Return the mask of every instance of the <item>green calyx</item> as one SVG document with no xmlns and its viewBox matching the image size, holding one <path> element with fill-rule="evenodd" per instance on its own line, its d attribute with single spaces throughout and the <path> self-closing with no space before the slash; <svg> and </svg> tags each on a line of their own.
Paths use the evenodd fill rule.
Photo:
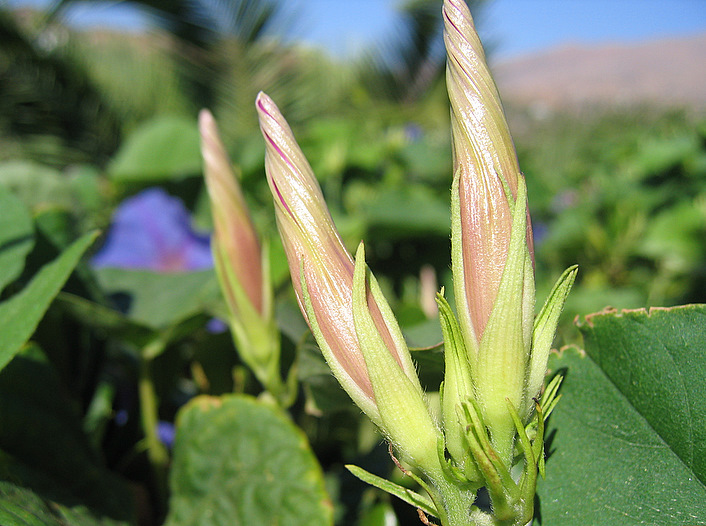
<svg viewBox="0 0 706 526">
<path fill-rule="evenodd" d="M 471 396 L 475 396 L 474 391 L 471 367 L 460 326 L 449 304 L 443 295 L 443 289 L 436 298 L 444 343 L 444 351 L 445 367 L 444 380 L 440 388 L 442 417 L 445 436 L 445 445 L 455 465 L 469 481 L 478 480 L 479 476 L 477 470 L 468 450 L 465 438 L 465 429 L 459 419 L 457 411 L 461 404 Z"/>
<path fill-rule="evenodd" d="M 523 413 L 529 417 L 533 408 L 532 398 L 538 395 L 544 383 L 548 358 L 555 335 L 558 322 L 566 300 L 578 272 L 578 267 L 574 265 L 565 270 L 555 284 L 534 323 L 532 338 L 532 351 L 528 367 L 527 388 L 527 394 Z"/>
<path fill-rule="evenodd" d="M 228 262 L 228 255 L 216 238 L 213 244 L 213 251 L 216 273 L 229 310 L 228 321 L 236 348 L 244 362 L 250 367 L 257 378 L 267 390 L 282 406 L 287 407 L 293 403 L 297 390 L 295 369 L 291 368 L 285 385 L 280 374 L 280 337 L 273 313 L 272 288 L 269 279 L 269 256 L 266 244 L 263 248 L 262 257 L 263 285 L 262 289 L 263 305 L 263 312 L 259 312 L 252 303 L 235 272 Z"/>
<path fill-rule="evenodd" d="M 368 302 L 368 290 L 379 307 L 388 332 L 399 332 L 396 321 L 379 288 L 366 266 L 364 246 L 361 242 L 356 254 L 352 298 L 354 323 L 359 345 L 364 357 L 381 421 L 380 429 L 408 463 L 428 474 L 440 473 L 440 468 L 436 453 L 436 446 L 439 434 L 429 412 L 416 374 L 410 379 L 393 355 L 393 350 L 388 348 L 372 316 Z M 409 353 L 406 344 L 403 349 L 397 348 L 396 353 Z M 393 340 L 398 341 L 400 333 L 391 335 Z"/>
<path fill-rule="evenodd" d="M 526 366 L 529 360 L 531 325 L 527 328 L 528 312 L 533 312 L 534 286 L 532 263 L 526 241 L 526 186 L 521 176 L 518 181 L 518 195 L 513 207 L 513 222 L 506 263 L 493 308 L 481 339 L 477 360 L 472 370 L 477 399 L 484 418 L 490 430 L 491 439 L 499 454 L 506 463 L 510 461 L 515 433 L 515 426 L 507 411 L 506 398 L 516 407 L 524 407 Z"/>
<path fill-rule="evenodd" d="M 459 419 L 465 425 L 467 446 L 480 475 L 482 485 L 487 487 L 491 499 L 493 514 L 487 516 L 488 524 L 508 526 L 524 526 L 532 519 L 534 508 L 534 497 L 536 489 L 537 472 L 544 476 L 544 422 L 547 416 L 542 408 L 551 410 L 556 400 L 556 391 L 561 379 L 554 381 L 551 394 L 541 402 L 536 403 L 536 409 L 533 420 L 525 427 L 517 410 L 510 401 L 506 400 L 507 411 L 514 424 L 518 439 L 516 454 L 511 463 L 506 463 L 500 456 L 491 441 L 478 403 L 470 399 L 459 407 Z M 522 463 L 522 471 L 518 481 L 513 477 L 513 465 Z M 485 513 L 479 510 L 475 510 L 478 522 Z"/>
</svg>

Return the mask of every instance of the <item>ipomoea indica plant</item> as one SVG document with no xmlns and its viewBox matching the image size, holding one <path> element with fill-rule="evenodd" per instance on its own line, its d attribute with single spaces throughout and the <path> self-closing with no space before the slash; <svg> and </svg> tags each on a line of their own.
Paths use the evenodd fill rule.
<svg viewBox="0 0 706 526">
<path fill-rule="evenodd" d="M 228 321 L 235 344 L 240 355 L 269 393 L 283 406 L 292 404 L 296 390 L 294 372 L 290 371 L 287 386 L 283 384 L 280 374 L 280 334 L 274 318 L 273 292 L 269 277 L 269 262 L 267 250 L 262 250 L 258 236 L 252 221 L 241 189 L 219 134 L 215 120 L 209 111 L 203 109 L 199 116 L 199 127 L 206 185 L 210 199 L 214 225 L 214 232 L 211 243 L 215 268 L 228 309 Z"/>
<path fill-rule="evenodd" d="M 558 378 L 542 392 L 548 356 L 562 307 L 577 272 L 574 266 L 562 275 L 539 315 L 535 318 L 533 245 L 524 178 L 521 174 L 501 104 L 468 8 L 463 0 L 444 0 L 444 38 L 448 56 L 447 83 L 451 107 L 454 165 L 452 193 L 452 262 L 457 318 L 441 293 L 437 296 L 445 350 L 445 378 L 441 388 L 441 421 L 437 422 L 430 411 L 404 338 L 392 312 L 365 262 L 365 251 L 362 242 L 354 259 L 346 251 L 329 213 L 318 184 L 287 123 L 272 100 L 261 92 L 255 101 L 266 146 L 265 168 L 275 204 L 276 217 L 300 307 L 334 375 L 351 397 L 390 442 L 399 456 L 418 473 L 413 475 L 432 499 L 406 490 L 356 468 L 351 468 L 359 477 L 398 496 L 439 519 L 443 525 L 491 524 L 520 525 L 531 523 L 537 472 L 543 473 L 543 423 L 557 400 Z M 482 510 L 473 505 L 478 488 L 487 486 L 492 502 L 491 510 Z"/>
</svg>

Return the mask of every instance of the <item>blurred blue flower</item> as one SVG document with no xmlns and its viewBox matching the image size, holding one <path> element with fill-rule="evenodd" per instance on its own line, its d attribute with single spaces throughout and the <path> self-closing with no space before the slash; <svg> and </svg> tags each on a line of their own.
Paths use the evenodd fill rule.
<svg viewBox="0 0 706 526">
<path fill-rule="evenodd" d="M 532 226 L 534 242 L 535 247 L 539 246 L 543 242 L 547 236 L 549 232 L 549 228 L 547 224 L 543 222 L 535 222 Z"/>
<path fill-rule="evenodd" d="M 120 426 L 121 427 L 127 424 L 129 418 L 129 414 L 127 410 L 123 409 L 119 409 L 115 414 L 115 417 L 114 417 L 116 425 Z"/>
<path fill-rule="evenodd" d="M 228 326 L 223 320 L 214 317 L 210 319 L 206 326 L 207 331 L 212 334 L 220 334 L 225 332 L 228 330 Z"/>
<path fill-rule="evenodd" d="M 128 269 L 144 269 L 167 272 L 189 271 L 207 269 L 213 266 L 209 235 L 200 234 L 192 229 L 189 211 L 179 199 L 168 194 L 160 188 L 150 188 L 124 201 L 117 207 L 105 244 L 92 260 L 94 267 L 113 267 Z"/>
<path fill-rule="evenodd" d="M 159 440 L 168 448 L 171 449 L 174 443 L 176 432 L 175 428 L 173 424 L 165 421 L 159 421 L 157 425 L 157 432 Z"/>
<path fill-rule="evenodd" d="M 419 124 L 413 123 L 409 123 L 404 127 L 405 135 L 406 139 L 410 142 L 415 142 L 421 139 L 424 135 L 424 130 Z"/>
</svg>

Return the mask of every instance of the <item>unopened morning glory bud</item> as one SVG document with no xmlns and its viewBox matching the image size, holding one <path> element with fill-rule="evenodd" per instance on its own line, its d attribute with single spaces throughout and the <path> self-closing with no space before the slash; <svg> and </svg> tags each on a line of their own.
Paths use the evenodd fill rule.
<svg viewBox="0 0 706 526">
<path fill-rule="evenodd" d="M 509 463 L 512 454 L 515 426 L 507 411 L 506 398 L 520 411 L 525 405 L 525 377 L 530 355 L 534 310 L 533 250 L 525 187 L 496 87 L 486 64 L 483 50 L 466 3 L 462 0 L 446 0 L 443 9 L 445 28 L 444 36 L 447 52 L 447 84 L 450 101 L 454 159 L 454 178 L 452 192 L 452 263 L 458 315 L 466 346 L 475 393 L 495 446 L 503 459 Z"/>
<path fill-rule="evenodd" d="M 215 120 L 209 110 L 202 110 L 199 115 L 199 125 L 205 178 L 213 213 L 215 236 L 214 240 L 222 251 L 218 253 L 228 259 L 229 266 L 243 290 L 252 307 L 263 315 L 266 301 L 263 292 L 263 278 L 260 243 L 248 211 L 246 203 L 223 144 L 220 138 Z M 233 306 L 237 311 L 238 305 L 234 300 Z"/>
<path fill-rule="evenodd" d="M 334 375 L 355 402 L 407 458 L 424 469 L 425 457 L 431 458 L 431 463 L 438 465 L 436 449 L 437 433 L 427 409 L 414 365 L 397 323 L 373 278 L 368 275 L 361 246 L 356 264 L 346 250 L 326 206 L 320 187 L 290 128 L 274 103 L 266 94 L 259 93 L 256 103 L 262 132 L 266 142 L 265 169 L 274 200 L 277 223 L 287 256 L 293 283 L 300 306 Z"/>
<path fill-rule="evenodd" d="M 345 390 L 412 466 L 420 469 L 423 479 L 415 478 L 434 502 L 356 468 L 357 476 L 436 516 L 444 526 L 474 524 L 502 524 L 524 526 L 532 522 L 537 473 L 543 474 L 544 416 L 553 410 L 560 380 L 555 379 L 540 399 L 549 353 L 560 313 L 577 272 L 574 266 L 563 273 L 535 321 L 533 241 L 527 202 L 527 191 L 497 92 L 465 0 L 443 0 L 444 39 L 447 51 L 447 85 L 450 99 L 454 162 L 452 193 L 452 265 L 456 314 L 441 293 L 436 296 L 444 344 L 445 373 L 440 392 L 443 436 L 431 417 L 409 352 L 396 321 L 375 280 L 365 264 L 365 248 L 361 242 L 354 261 L 344 247 L 327 208 L 319 186 L 290 129 L 273 102 L 260 92 L 256 103 L 266 147 L 265 169 L 275 204 L 276 216 L 300 307 L 332 371 Z M 485 485 L 493 505 L 490 513 L 472 505 L 476 491 Z"/>
<path fill-rule="evenodd" d="M 534 316 L 534 277 L 533 244 L 525 181 L 519 166 L 497 90 L 486 63 L 483 48 L 474 27 L 470 12 L 464 0 L 445 0 L 443 5 L 444 37 L 447 53 L 447 86 L 450 99 L 454 162 L 452 194 L 452 266 L 458 323 L 442 297 L 438 297 L 444 335 L 446 368 L 442 397 L 442 414 L 447 450 L 456 465 L 471 483 L 484 483 L 488 487 L 496 518 L 504 524 L 524 524 L 531 519 L 537 471 L 542 470 L 543 410 L 535 400 L 542 389 L 550 350 L 560 313 L 576 274 L 576 267 L 569 268 L 559 279 L 535 321 Z M 522 481 L 518 487 L 511 475 L 518 449 L 524 458 Z M 536 407 L 533 424 L 539 431 L 532 446 L 525 428 L 530 422 Z M 549 398 L 556 396 L 555 388 Z"/>
<path fill-rule="evenodd" d="M 229 322 L 236 345 L 241 356 L 268 390 L 277 396 L 283 393 L 279 368 L 280 340 L 273 314 L 272 290 L 269 282 L 267 257 L 263 257 L 258 237 L 248 211 L 245 200 L 218 132 L 216 123 L 210 112 L 202 110 L 199 116 L 199 123 L 205 179 L 211 203 L 214 225 L 212 247 L 216 269 L 230 313 Z"/>
</svg>

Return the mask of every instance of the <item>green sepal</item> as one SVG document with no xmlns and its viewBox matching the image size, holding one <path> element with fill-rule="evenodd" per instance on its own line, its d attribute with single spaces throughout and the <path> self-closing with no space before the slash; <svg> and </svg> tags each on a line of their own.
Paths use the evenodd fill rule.
<svg viewBox="0 0 706 526">
<path fill-rule="evenodd" d="M 473 383 L 470 364 L 463 337 L 458 321 L 445 297 L 442 292 L 437 294 L 436 300 L 439 310 L 439 317 L 444 343 L 445 376 L 440 391 L 441 399 L 442 419 L 444 428 L 446 447 L 456 465 L 461 466 L 465 473 L 464 477 L 469 480 L 479 480 L 480 476 L 477 470 L 466 445 L 464 427 L 459 420 L 457 409 L 464 400 L 474 395 Z"/>
<path fill-rule="evenodd" d="M 525 400 L 524 413 L 526 417 L 531 413 L 533 406 L 532 398 L 538 395 L 542 387 L 546 373 L 547 361 L 555 335 L 558 322 L 567 297 L 575 280 L 578 270 L 578 266 L 574 265 L 565 270 L 555 284 L 535 321 L 532 337 L 532 350 L 528 369 L 529 373 L 527 383 L 527 396 Z"/>
<path fill-rule="evenodd" d="M 464 419 L 467 431 L 466 436 L 470 450 L 474 458 L 477 467 L 485 480 L 485 484 L 488 489 L 495 512 L 498 517 L 510 517 L 515 513 L 514 506 L 520 497 L 519 488 L 512 478 L 509 468 L 503 462 L 491 444 L 487 434 L 486 427 L 476 402 L 472 399 L 462 404 L 460 411 L 460 417 Z"/>
<path fill-rule="evenodd" d="M 431 499 L 409 489 L 403 487 L 371 473 L 355 465 L 346 465 L 345 467 L 355 476 L 364 482 L 390 494 L 419 509 L 428 515 L 438 517 L 439 513 Z M 415 476 L 414 478 L 419 482 L 421 481 Z"/>
<path fill-rule="evenodd" d="M 526 501 L 528 497 L 533 498 L 536 487 L 536 477 L 537 471 L 535 450 L 525 430 L 525 428 L 516 409 L 509 400 L 506 400 L 508 411 L 511 416 L 514 423 L 519 441 L 519 445 L 525 457 L 525 468 L 519 484 L 520 488 L 520 496 L 521 500 Z M 538 431 L 535 441 L 544 439 Z"/>
<path fill-rule="evenodd" d="M 364 245 L 360 243 L 356 254 L 353 281 L 352 301 L 353 319 L 359 345 L 364 358 L 382 423 L 381 430 L 408 462 L 428 474 L 435 473 L 441 469 L 436 456 L 436 447 L 439 433 L 434 424 L 423 396 L 423 392 L 415 373 L 412 379 L 406 373 L 387 347 L 371 314 L 368 302 L 368 282 L 372 295 L 377 287 L 366 265 Z M 397 323 L 384 298 L 375 293 L 374 297 L 391 334 L 396 328 Z M 403 341 L 404 348 L 397 351 L 409 353 Z M 386 315 L 393 316 L 388 320 Z"/>
<path fill-rule="evenodd" d="M 530 422 L 525 426 L 525 433 L 532 443 L 532 447 L 539 474 L 545 479 L 544 436 L 545 422 L 561 397 L 562 396 L 557 393 L 563 379 L 562 375 L 555 375 L 547 386 L 539 400 L 534 399 L 534 415 Z"/>
<path fill-rule="evenodd" d="M 548 418 L 561 397 L 558 391 L 563 381 L 563 376 L 560 374 L 556 374 L 552 379 L 547 386 L 540 399 L 540 405 L 544 421 Z"/>
<path fill-rule="evenodd" d="M 448 479 L 453 481 L 458 484 L 463 485 L 467 485 L 473 488 L 474 491 L 478 489 L 482 484 L 477 484 L 477 480 L 469 480 L 461 469 L 457 467 L 453 459 L 454 458 L 446 458 L 446 445 L 442 439 L 440 438 L 437 444 L 437 454 L 444 473 Z"/>
<path fill-rule="evenodd" d="M 521 176 L 518 180 L 517 198 L 513 210 L 512 228 L 506 261 L 494 305 L 481 339 L 478 357 L 472 372 L 478 400 L 482 409 L 484 419 L 488 426 L 494 447 L 504 462 L 509 464 L 512 459 L 515 427 L 507 411 L 505 400 L 509 398 L 516 407 L 521 406 L 524 398 L 527 361 L 529 360 L 530 342 L 525 340 L 529 333 L 525 327 L 528 292 L 533 293 L 533 280 L 529 271 L 532 265 L 526 241 L 527 215 L 526 210 L 526 186 Z M 527 291 L 525 287 L 531 287 L 532 291 Z"/>
<path fill-rule="evenodd" d="M 538 469 L 544 478 L 544 419 L 540 404 L 536 402 L 536 409 L 535 418 L 537 422 L 537 430 L 535 440 L 531 442 L 517 410 L 508 399 L 507 403 L 509 412 L 512 417 L 516 427 L 520 447 L 525 457 L 525 466 L 520 482 L 520 498 L 516 504 L 519 523 L 524 524 L 532 519 L 534 511 L 534 497 L 536 492 L 537 476 Z"/>
<path fill-rule="evenodd" d="M 546 478 L 545 468 L 544 447 L 544 436 L 545 428 L 544 423 L 546 418 L 543 413 L 541 405 L 537 402 L 535 412 L 536 410 L 537 429 L 536 436 L 533 443 L 533 447 L 535 458 L 537 462 L 537 468 L 542 478 Z"/>
<path fill-rule="evenodd" d="M 535 439 L 536 449 L 541 449 L 537 456 L 537 466 L 539 473 L 544 480 L 546 477 L 545 469 L 544 446 L 544 424 L 556 406 L 561 397 L 558 393 L 559 388 L 563 380 L 562 374 L 557 374 L 552 379 L 543 393 L 539 403 L 535 402 L 536 408 L 537 435 Z"/>
<path fill-rule="evenodd" d="M 377 307 L 394 344 L 402 370 L 408 379 L 420 393 L 424 392 L 418 377 L 416 365 L 413 361 L 405 339 L 398 322 L 375 277 L 365 265 L 368 289 Z M 364 255 L 364 248 L 361 242 L 360 252 Z"/>
<path fill-rule="evenodd" d="M 464 278 L 463 251 L 463 232 L 461 220 L 460 199 L 459 186 L 460 182 L 461 168 L 457 168 L 453 177 L 451 193 L 451 257 L 454 291 L 460 324 L 466 337 L 466 342 L 471 360 L 475 361 L 478 355 L 480 342 L 476 339 L 476 334 L 471 317 L 470 310 L 466 302 L 467 295 L 466 290 L 466 283 Z"/>
</svg>

